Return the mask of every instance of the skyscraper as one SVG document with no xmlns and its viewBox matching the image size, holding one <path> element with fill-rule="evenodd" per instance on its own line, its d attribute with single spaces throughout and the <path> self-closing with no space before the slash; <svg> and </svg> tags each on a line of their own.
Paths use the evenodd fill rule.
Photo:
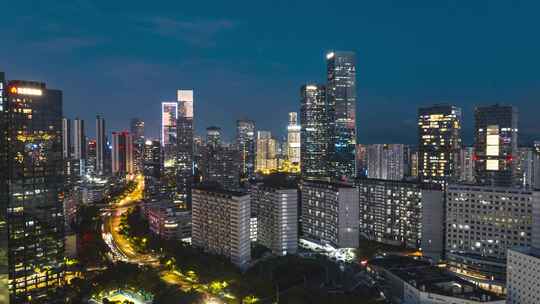
<svg viewBox="0 0 540 304">
<path fill-rule="evenodd" d="M 296 112 L 289 112 L 289 122 L 287 128 L 288 133 L 287 138 L 287 156 L 289 161 L 294 164 L 300 164 L 301 145 L 301 141 L 300 136 L 301 127 L 298 123 L 297 114 Z"/>
<path fill-rule="evenodd" d="M 2 97 L 0 128 L 0 164 L 1 168 L 0 181 L 0 196 L 1 216 L 7 219 L 0 224 L 0 232 L 3 225 L 7 222 L 8 240 L 8 266 L 10 303 L 27 303 L 31 300 L 52 303 L 60 302 L 61 297 L 55 294 L 63 284 L 64 270 L 64 225 L 62 203 L 64 184 L 63 168 L 62 123 L 62 91 L 47 89 L 44 83 L 29 81 L 9 81 L 7 99 Z M 0 272 L 4 272 L 5 265 L 0 265 Z"/>
<path fill-rule="evenodd" d="M 256 172 L 269 173 L 276 170 L 278 166 L 277 161 L 277 142 L 272 136 L 271 131 L 257 131 L 256 150 Z"/>
<path fill-rule="evenodd" d="M 62 153 L 64 160 L 70 159 L 71 157 L 73 148 L 72 143 L 72 129 L 71 120 L 67 118 L 63 118 L 62 121 L 62 140 L 63 146 Z"/>
<path fill-rule="evenodd" d="M 176 173 L 176 195 L 175 200 L 183 206 L 189 208 L 191 207 L 191 189 L 193 182 L 193 151 L 194 147 L 193 130 L 193 118 L 194 114 L 193 107 L 193 90 L 178 90 L 177 93 L 178 111 L 177 130 L 177 144 Z"/>
<path fill-rule="evenodd" d="M 177 142 L 176 138 L 177 134 L 176 125 L 177 127 L 178 109 L 178 102 L 162 102 L 162 115 L 161 136 L 161 140 L 163 148 L 164 158 L 163 160 L 165 169 L 174 167 L 174 163 L 176 158 L 176 146 Z"/>
<path fill-rule="evenodd" d="M 73 121 L 73 159 L 77 162 L 78 160 L 78 174 L 82 176 L 85 174 L 86 159 L 87 155 L 86 150 L 87 146 L 86 141 L 86 137 L 84 120 L 77 118 Z"/>
<path fill-rule="evenodd" d="M 126 131 L 121 132 L 112 132 L 112 171 L 113 175 L 122 175 L 134 173 L 133 162 L 133 142 L 131 134 Z"/>
<path fill-rule="evenodd" d="M 241 179 L 249 179 L 253 177 L 255 170 L 255 122 L 251 120 L 237 120 L 237 131 L 236 140 L 240 156 L 241 174 Z"/>
<path fill-rule="evenodd" d="M 455 106 L 449 105 L 436 105 L 430 107 L 420 108 L 418 111 L 418 136 L 419 140 L 418 155 L 418 172 L 420 181 L 424 183 L 431 183 L 445 185 L 445 183 L 456 178 L 458 173 L 458 159 L 461 146 L 461 109 Z"/>
<path fill-rule="evenodd" d="M 143 172 L 145 177 L 151 177 L 159 179 L 160 175 L 161 159 L 161 146 L 159 140 L 146 140 L 144 149 L 143 158 Z"/>
<path fill-rule="evenodd" d="M 356 157 L 355 153 L 356 143 L 356 57 L 354 52 L 333 51 L 326 54 L 327 66 L 327 84 L 326 89 L 331 141 L 330 148 L 330 169 L 333 177 L 342 180 L 348 180 L 353 179 L 356 175 Z"/>
<path fill-rule="evenodd" d="M 494 106 L 477 107 L 475 110 L 475 160 L 476 180 L 478 184 L 497 186 L 509 186 L 517 184 L 515 166 L 517 161 L 518 135 L 518 113 L 516 108 L 510 106 L 492 105 Z"/>
<path fill-rule="evenodd" d="M 329 118 L 326 103 L 326 91 L 324 85 L 308 84 L 301 87 L 300 93 L 301 97 L 301 109 L 300 113 L 301 129 L 301 172 L 303 178 L 324 178 L 329 177 L 328 168 L 328 153 L 330 138 L 328 124 Z"/>
<path fill-rule="evenodd" d="M 207 134 L 207 138 L 206 136 L 207 144 L 210 148 L 216 148 L 220 146 L 221 146 L 221 139 L 222 137 L 221 132 L 222 132 L 220 127 L 213 126 L 206 128 Z"/>
<path fill-rule="evenodd" d="M 132 136 L 133 142 L 133 155 L 134 167 L 136 171 L 141 171 L 142 169 L 143 156 L 144 144 L 145 140 L 144 139 L 144 125 L 145 125 L 143 120 L 139 118 L 132 118 L 130 122 L 130 131 Z"/>
<path fill-rule="evenodd" d="M 404 176 L 404 144 L 373 144 L 367 146 L 368 177 L 371 178 L 389 180 L 401 180 Z"/>
<path fill-rule="evenodd" d="M 105 156 L 107 142 L 106 139 L 105 120 L 97 114 L 96 119 L 96 173 L 99 175 L 105 175 Z"/>
</svg>

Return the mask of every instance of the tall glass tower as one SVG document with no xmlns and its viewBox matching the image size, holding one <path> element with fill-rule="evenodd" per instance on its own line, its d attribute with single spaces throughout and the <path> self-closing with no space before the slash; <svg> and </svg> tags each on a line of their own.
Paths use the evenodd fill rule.
<svg viewBox="0 0 540 304">
<path fill-rule="evenodd" d="M 241 179 L 244 180 L 252 178 L 254 176 L 255 168 L 255 122 L 251 120 L 237 120 L 237 129 L 236 140 L 240 156 L 241 175 Z"/>
<path fill-rule="evenodd" d="M 518 160 L 518 114 L 517 109 L 511 106 L 494 105 L 492 106 L 477 107 L 475 110 L 475 143 L 474 147 L 475 153 L 474 157 L 477 183 L 486 185 L 507 187 L 517 184 L 517 177 L 516 164 Z"/>
<path fill-rule="evenodd" d="M 356 57 L 354 52 L 335 51 L 327 53 L 326 57 L 327 63 L 327 82 L 326 91 L 329 121 L 331 142 L 329 146 L 330 162 L 330 171 L 334 178 L 341 180 L 350 180 L 357 176 L 355 152 L 356 144 Z"/>
<path fill-rule="evenodd" d="M 62 92 L 57 90 L 49 90 L 44 83 L 29 81 L 10 81 L 7 87 L 7 99 L 2 97 L 3 101 L 0 122 L 0 161 L 1 165 L 0 184 L 0 214 L 6 219 L 0 225 L 6 225 L 8 233 L 8 275 L 9 295 L 11 303 L 45 302 L 52 303 L 59 298 L 56 294 L 63 283 L 64 271 L 64 222 L 62 204 L 64 193 L 64 180 L 62 134 Z M 4 267 L 0 264 L 0 272 L 4 272 Z"/>
<path fill-rule="evenodd" d="M 191 208 L 191 189 L 193 181 L 193 150 L 194 146 L 193 135 L 193 101 L 193 90 L 178 90 L 177 93 L 178 111 L 177 130 L 177 144 L 176 173 L 176 194 L 174 199 L 176 203 L 185 208 Z"/>
<path fill-rule="evenodd" d="M 438 184 L 444 187 L 448 181 L 455 180 L 459 174 L 458 166 L 461 147 L 461 121 L 462 113 L 460 108 L 452 105 L 436 105 L 418 109 L 418 134 L 419 138 L 418 157 L 419 178 L 421 182 L 429 184 Z"/>
<path fill-rule="evenodd" d="M 328 109 L 326 105 L 326 91 L 324 85 L 308 84 L 301 87 L 300 93 L 301 97 L 301 108 L 300 112 L 301 134 L 300 154 L 301 162 L 301 173 L 303 178 L 310 179 L 329 178 L 328 153 L 330 138 L 328 124 Z"/>
</svg>

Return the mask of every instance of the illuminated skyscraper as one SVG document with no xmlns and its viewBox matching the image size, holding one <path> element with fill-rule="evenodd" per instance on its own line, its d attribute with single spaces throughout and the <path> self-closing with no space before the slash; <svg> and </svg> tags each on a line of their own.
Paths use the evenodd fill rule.
<svg viewBox="0 0 540 304">
<path fill-rule="evenodd" d="M 329 177 L 328 168 L 328 151 L 330 139 L 328 124 L 329 118 L 326 103 L 325 87 L 321 85 L 309 84 L 301 87 L 300 93 L 301 97 L 301 109 L 300 113 L 301 127 L 301 172 L 303 178 L 324 178 Z"/>
<path fill-rule="evenodd" d="M 493 105 L 494 106 L 476 107 L 475 112 L 475 160 L 476 180 L 478 184 L 497 186 L 510 186 L 517 184 L 516 175 L 516 170 L 518 139 L 518 114 L 517 109 L 511 106 L 507 106 Z"/>
<path fill-rule="evenodd" d="M 112 132 L 112 173 L 115 175 L 122 175 L 134 173 L 133 158 L 133 142 L 131 134 L 126 131 L 121 132 Z"/>
<path fill-rule="evenodd" d="M 8 280 L 9 276 L 8 257 L 8 242 L 7 219 L 7 209 L 5 206 L 9 198 L 8 192 L 9 188 L 8 179 L 4 178 L 0 178 L 0 302 L 9 303 L 9 295 Z M 7 172 L 9 159 L 7 147 L 8 145 L 7 111 L 3 110 L 8 107 L 7 100 L 7 85 L 4 72 L 0 72 L 0 172 Z"/>
<path fill-rule="evenodd" d="M 86 150 L 87 146 L 84 120 L 77 118 L 73 122 L 73 159 L 78 162 L 78 168 L 76 164 L 76 170 L 80 176 L 85 174 L 86 168 L 85 170 L 87 154 Z"/>
<path fill-rule="evenodd" d="M 103 175 L 105 172 L 105 157 L 107 145 L 106 141 L 105 120 L 97 114 L 96 119 L 96 173 L 99 175 Z"/>
<path fill-rule="evenodd" d="M 134 166 L 136 171 L 142 171 L 143 153 L 145 140 L 144 137 L 144 125 L 145 125 L 143 120 L 139 118 L 132 118 L 130 122 L 130 130 L 133 140 L 133 148 Z"/>
<path fill-rule="evenodd" d="M 255 170 L 255 122 L 251 120 L 237 120 L 237 131 L 236 140 L 240 156 L 241 173 L 242 179 L 248 179 L 253 177 Z"/>
<path fill-rule="evenodd" d="M 327 53 L 326 57 L 327 63 L 327 81 L 326 92 L 330 131 L 331 142 L 330 143 L 330 172 L 333 177 L 342 180 L 350 180 L 356 176 L 356 157 L 355 153 L 356 143 L 356 57 L 354 52 L 348 52 L 336 51 Z"/>
<path fill-rule="evenodd" d="M 459 181 L 466 183 L 474 183 L 474 147 L 464 147 L 460 150 L 459 165 Z"/>
<path fill-rule="evenodd" d="M 158 179 L 160 178 L 161 156 L 161 146 L 159 140 L 146 140 L 143 155 L 143 172 L 145 177 L 152 177 Z"/>
<path fill-rule="evenodd" d="M 193 90 L 178 90 L 177 93 L 178 108 L 177 133 L 177 143 L 176 174 L 176 197 L 173 199 L 189 209 L 191 206 L 191 189 L 193 182 L 193 152 L 194 147 L 193 128 L 193 119 L 194 115 L 193 104 Z"/>
<path fill-rule="evenodd" d="M 7 98 L 3 98 L 0 122 L 0 196 L 1 216 L 7 220 L 0 223 L 0 228 L 7 223 L 8 239 L 8 263 L 10 303 L 30 303 L 28 302 L 55 303 L 60 302 L 61 297 L 55 294 L 63 284 L 64 272 L 64 224 L 62 204 L 64 186 L 62 132 L 62 92 L 57 90 L 49 90 L 44 83 L 29 81 L 9 81 Z M 0 263 L 0 275 L 6 266 L 1 264 L 6 260 L 2 258 Z"/>
<path fill-rule="evenodd" d="M 62 153 L 64 160 L 71 158 L 73 148 L 72 143 L 72 129 L 71 120 L 67 118 L 63 118 L 62 121 L 62 140 L 63 146 Z"/>
<path fill-rule="evenodd" d="M 221 132 L 222 132 L 220 127 L 213 126 L 206 128 L 207 133 L 207 137 L 206 138 L 208 147 L 212 148 L 216 148 L 220 146 L 221 146 L 221 139 L 222 137 Z"/>
<path fill-rule="evenodd" d="M 418 112 L 418 131 L 419 136 L 418 159 L 419 157 L 418 168 L 419 180 L 424 183 L 433 183 L 443 185 L 450 180 L 456 179 L 458 174 L 458 160 L 461 147 L 461 109 L 455 106 L 447 105 L 437 105 L 429 107 L 420 108 Z"/>
<path fill-rule="evenodd" d="M 272 136 L 270 131 L 257 131 L 256 150 L 256 171 L 265 173 L 269 173 L 277 169 L 277 142 Z"/>
<path fill-rule="evenodd" d="M 178 102 L 162 102 L 162 115 L 161 136 L 161 140 L 163 149 L 164 157 L 164 166 L 166 169 L 169 168 L 174 167 L 175 157 L 176 159 L 177 130 L 176 130 L 178 114 Z"/>
<path fill-rule="evenodd" d="M 287 138 L 287 156 L 289 161 L 294 164 L 300 164 L 301 145 L 301 141 L 300 136 L 301 127 L 298 123 L 297 116 L 297 112 L 289 112 L 289 122 L 287 128 L 288 133 Z"/>
</svg>

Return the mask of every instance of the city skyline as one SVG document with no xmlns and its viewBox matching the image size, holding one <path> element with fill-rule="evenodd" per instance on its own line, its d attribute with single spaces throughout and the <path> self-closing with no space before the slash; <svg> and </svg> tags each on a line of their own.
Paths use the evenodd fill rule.
<svg viewBox="0 0 540 304">
<path fill-rule="evenodd" d="M 461 107 L 464 113 L 463 140 L 466 145 L 473 142 L 473 108 L 478 105 L 503 104 L 513 105 L 525 112 L 521 115 L 520 142 L 524 144 L 534 139 L 533 129 L 538 128 L 533 112 L 538 111 L 535 72 L 540 64 L 534 55 L 539 46 L 535 41 L 516 39 L 512 33 L 519 31 L 527 36 L 535 26 L 530 14 L 538 4 L 462 3 L 451 5 L 418 3 L 420 8 L 401 6 L 386 1 L 376 4 L 352 4 L 345 18 L 339 18 L 341 13 L 322 4 L 309 9 L 315 12 L 326 12 L 329 18 L 349 27 L 337 32 L 337 26 L 330 23 L 326 29 L 312 21 L 299 25 L 293 18 L 301 7 L 293 6 L 283 10 L 283 24 L 271 29 L 255 16 L 244 16 L 218 4 L 196 15 L 174 13 L 176 7 L 167 5 L 142 12 L 137 3 L 127 9 L 129 14 L 116 16 L 132 27 L 125 29 L 128 38 L 134 35 L 153 46 L 151 50 L 120 38 L 120 31 L 102 27 L 88 28 L 88 21 L 97 14 L 106 26 L 121 8 L 113 4 L 80 2 L 72 4 L 56 4 L 49 7 L 38 6 L 29 11 L 24 4 L 9 3 L 8 8 L 14 12 L 25 11 L 25 18 L 11 20 L 11 15 L 3 19 L 11 25 L 7 38 L 28 37 L 25 43 L 17 44 L 17 53 L 9 44 L 0 54 L 10 58 L 3 69 L 9 71 L 12 79 L 36 79 L 64 89 L 66 103 L 65 116 L 72 117 L 79 116 L 90 123 L 96 114 L 108 113 L 104 118 L 112 123 L 109 130 L 127 129 L 130 118 L 140 116 L 147 124 L 148 135 L 158 138 L 160 102 L 174 99 L 172 92 L 178 88 L 189 87 L 195 90 L 197 99 L 195 124 L 196 134 L 203 134 L 206 127 L 216 125 L 222 127 L 226 140 L 233 142 L 236 120 L 246 117 L 256 121 L 260 129 L 269 130 L 279 138 L 286 134 L 286 114 L 298 110 L 298 88 L 301 83 L 324 81 L 324 54 L 330 49 L 349 50 L 357 52 L 358 88 L 357 126 L 359 143 L 415 143 L 415 135 L 405 130 L 414 129 L 416 107 L 445 102 Z M 38 20 L 46 13 L 48 22 L 39 33 L 31 33 L 23 27 L 24 20 Z M 43 46 L 45 51 L 33 61 L 25 60 L 33 43 Z M 60 15 L 55 11 L 78 12 L 79 21 Z M 92 64 L 83 75 L 76 72 L 87 64 Z M 294 34 L 304 34 L 305 39 L 294 40 Z M 411 20 L 410 14 L 421 16 L 418 21 Z M 254 37 L 253 32 L 263 32 L 262 37 Z M 507 23 L 498 21 L 507 18 L 514 20 Z M 81 63 L 79 57 L 87 58 L 87 63 Z M 281 6 L 267 9 L 272 13 Z M 280 117 L 279 125 L 273 117 Z M 453 24 L 451 33 L 447 24 Z M 269 38 L 277 43 L 268 44 Z"/>
</svg>

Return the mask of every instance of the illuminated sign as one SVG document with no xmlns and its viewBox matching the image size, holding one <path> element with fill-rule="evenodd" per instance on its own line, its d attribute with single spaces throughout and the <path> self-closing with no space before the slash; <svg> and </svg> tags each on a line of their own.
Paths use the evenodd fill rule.
<svg viewBox="0 0 540 304">
<path fill-rule="evenodd" d="M 335 53 L 334 55 L 334 52 L 331 52 L 326 55 L 326 59 L 330 59 L 334 57 Z"/>
<path fill-rule="evenodd" d="M 9 91 L 13 94 L 26 95 L 41 96 L 43 95 L 43 91 L 41 89 L 24 87 L 11 87 Z"/>
</svg>

